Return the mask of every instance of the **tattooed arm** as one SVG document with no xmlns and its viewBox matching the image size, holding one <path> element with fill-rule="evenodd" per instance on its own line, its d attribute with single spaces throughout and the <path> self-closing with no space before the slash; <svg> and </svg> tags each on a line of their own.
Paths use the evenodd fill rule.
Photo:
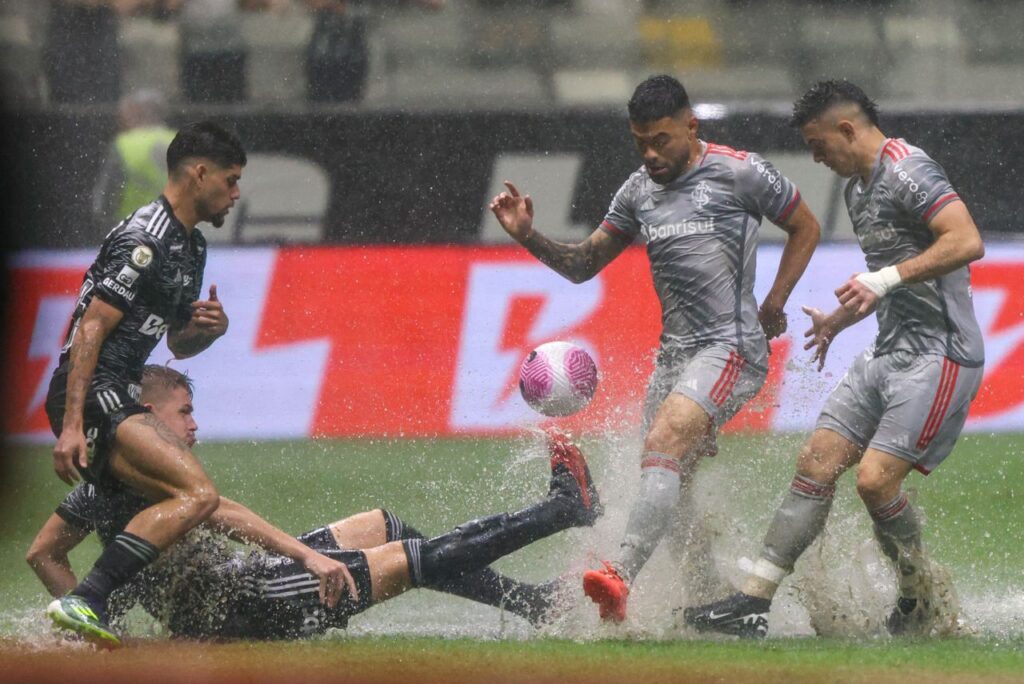
<svg viewBox="0 0 1024 684">
<path fill-rule="evenodd" d="M 590 279 L 617 257 L 629 243 L 598 228 L 586 240 L 577 244 L 567 244 L 554 241 L 542 235 L 533 228 L 533 204 L 529 195 L 522 196 L 512 183 L 506 181 L 507 192 L 501 193 L 492 200 L 490 208 L 506 232 L 543 263 L 574 283 L 580 283 Z"/>
<path fill-rule="evenodd" d="M 62 431 L 53 452 L 55 473 L 66 483 L 71 484 L 81 479 L 78 468 L 86 466 L 87 453 L 83 413 L 86 396 L 98 361 L 100 350 L 105 340 L 121 321 L 123 314 L 120 310 L 95 296 L 90 303 L 73 337 L 70 350 L 65 408 Z"/>
</svg>

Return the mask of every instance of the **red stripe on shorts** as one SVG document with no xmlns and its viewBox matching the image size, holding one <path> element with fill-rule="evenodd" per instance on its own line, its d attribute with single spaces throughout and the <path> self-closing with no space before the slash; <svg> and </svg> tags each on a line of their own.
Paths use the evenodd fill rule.
<svg viewBox="0 0 1024 684">
<path fill-rule="evenodd" d="M 918 450 L 925 449 L 936 435 L 948 410 L 959 372 L 959 365 L 947 358 L 944 358 L 941 378 L 929 415 L 916 444 Z"/>
<path fill-rule="evenodd" d="M 745 360 L 735 352 L 730 352 L 729 359 L 718 380 L 711 390 L 710 398 L 716 406 L 721 406 L 732 392 L 739 377 L 741 370 L 745 364 Z"/>
</svg>

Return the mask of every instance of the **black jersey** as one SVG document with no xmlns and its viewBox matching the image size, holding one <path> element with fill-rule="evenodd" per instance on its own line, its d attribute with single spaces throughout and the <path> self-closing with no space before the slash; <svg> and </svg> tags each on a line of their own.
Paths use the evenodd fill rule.
<svg viewBox="0 0 1024 684">
<path fill-rule="evenodd" d="M 206 240 L 198 229 L 187 232 L 174 215 L 168 201 L 162 196 L 153 202 L 137 210 L 108 234 L 95 261 L 86 272 L 59 362 L 66 363 L 74 336 L 85 312 L 94 296 L 122 311 L 125 316 L 102 344 L 92 384 L 94 389 L 106 385 L 140 381 L 143 367 L 154 348 L 169 328 L 186 324 L 191 316 L 191 304 L 199 298 L 206 261 Z"/>
</svg>

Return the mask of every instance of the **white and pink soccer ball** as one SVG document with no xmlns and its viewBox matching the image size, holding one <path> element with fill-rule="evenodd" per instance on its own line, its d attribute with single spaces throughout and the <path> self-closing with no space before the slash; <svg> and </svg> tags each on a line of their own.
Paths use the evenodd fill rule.
<svg viewBox="0 0 1024 684">
<path fill-rule="evenodd" d="M 543 344 L 528 354 L 521 367 L 519 386 L 524 400 L 535 410 L 547 416 L 560 417 L 572 415 L 586 406 L 594 395 L 598 382 L 597 368 L 592 358 L 584 349 L 568 342 L 556 341 Z"/>
</svg>

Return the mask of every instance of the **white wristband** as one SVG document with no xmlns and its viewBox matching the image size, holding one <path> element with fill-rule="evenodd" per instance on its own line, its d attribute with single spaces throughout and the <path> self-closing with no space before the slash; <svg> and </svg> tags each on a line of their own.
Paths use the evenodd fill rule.
<svg viewBox="0 0 1024 684">
<path fill-rule="evenodd" d="M 870 289 L 874 294 L 880 298 L 884 297 L 887 293 L 902 282 L 902 280 L 896 266 L 888 266 L 874 272 L 862 273 L 857 275 L 856 279 Z"/>
</svg>

